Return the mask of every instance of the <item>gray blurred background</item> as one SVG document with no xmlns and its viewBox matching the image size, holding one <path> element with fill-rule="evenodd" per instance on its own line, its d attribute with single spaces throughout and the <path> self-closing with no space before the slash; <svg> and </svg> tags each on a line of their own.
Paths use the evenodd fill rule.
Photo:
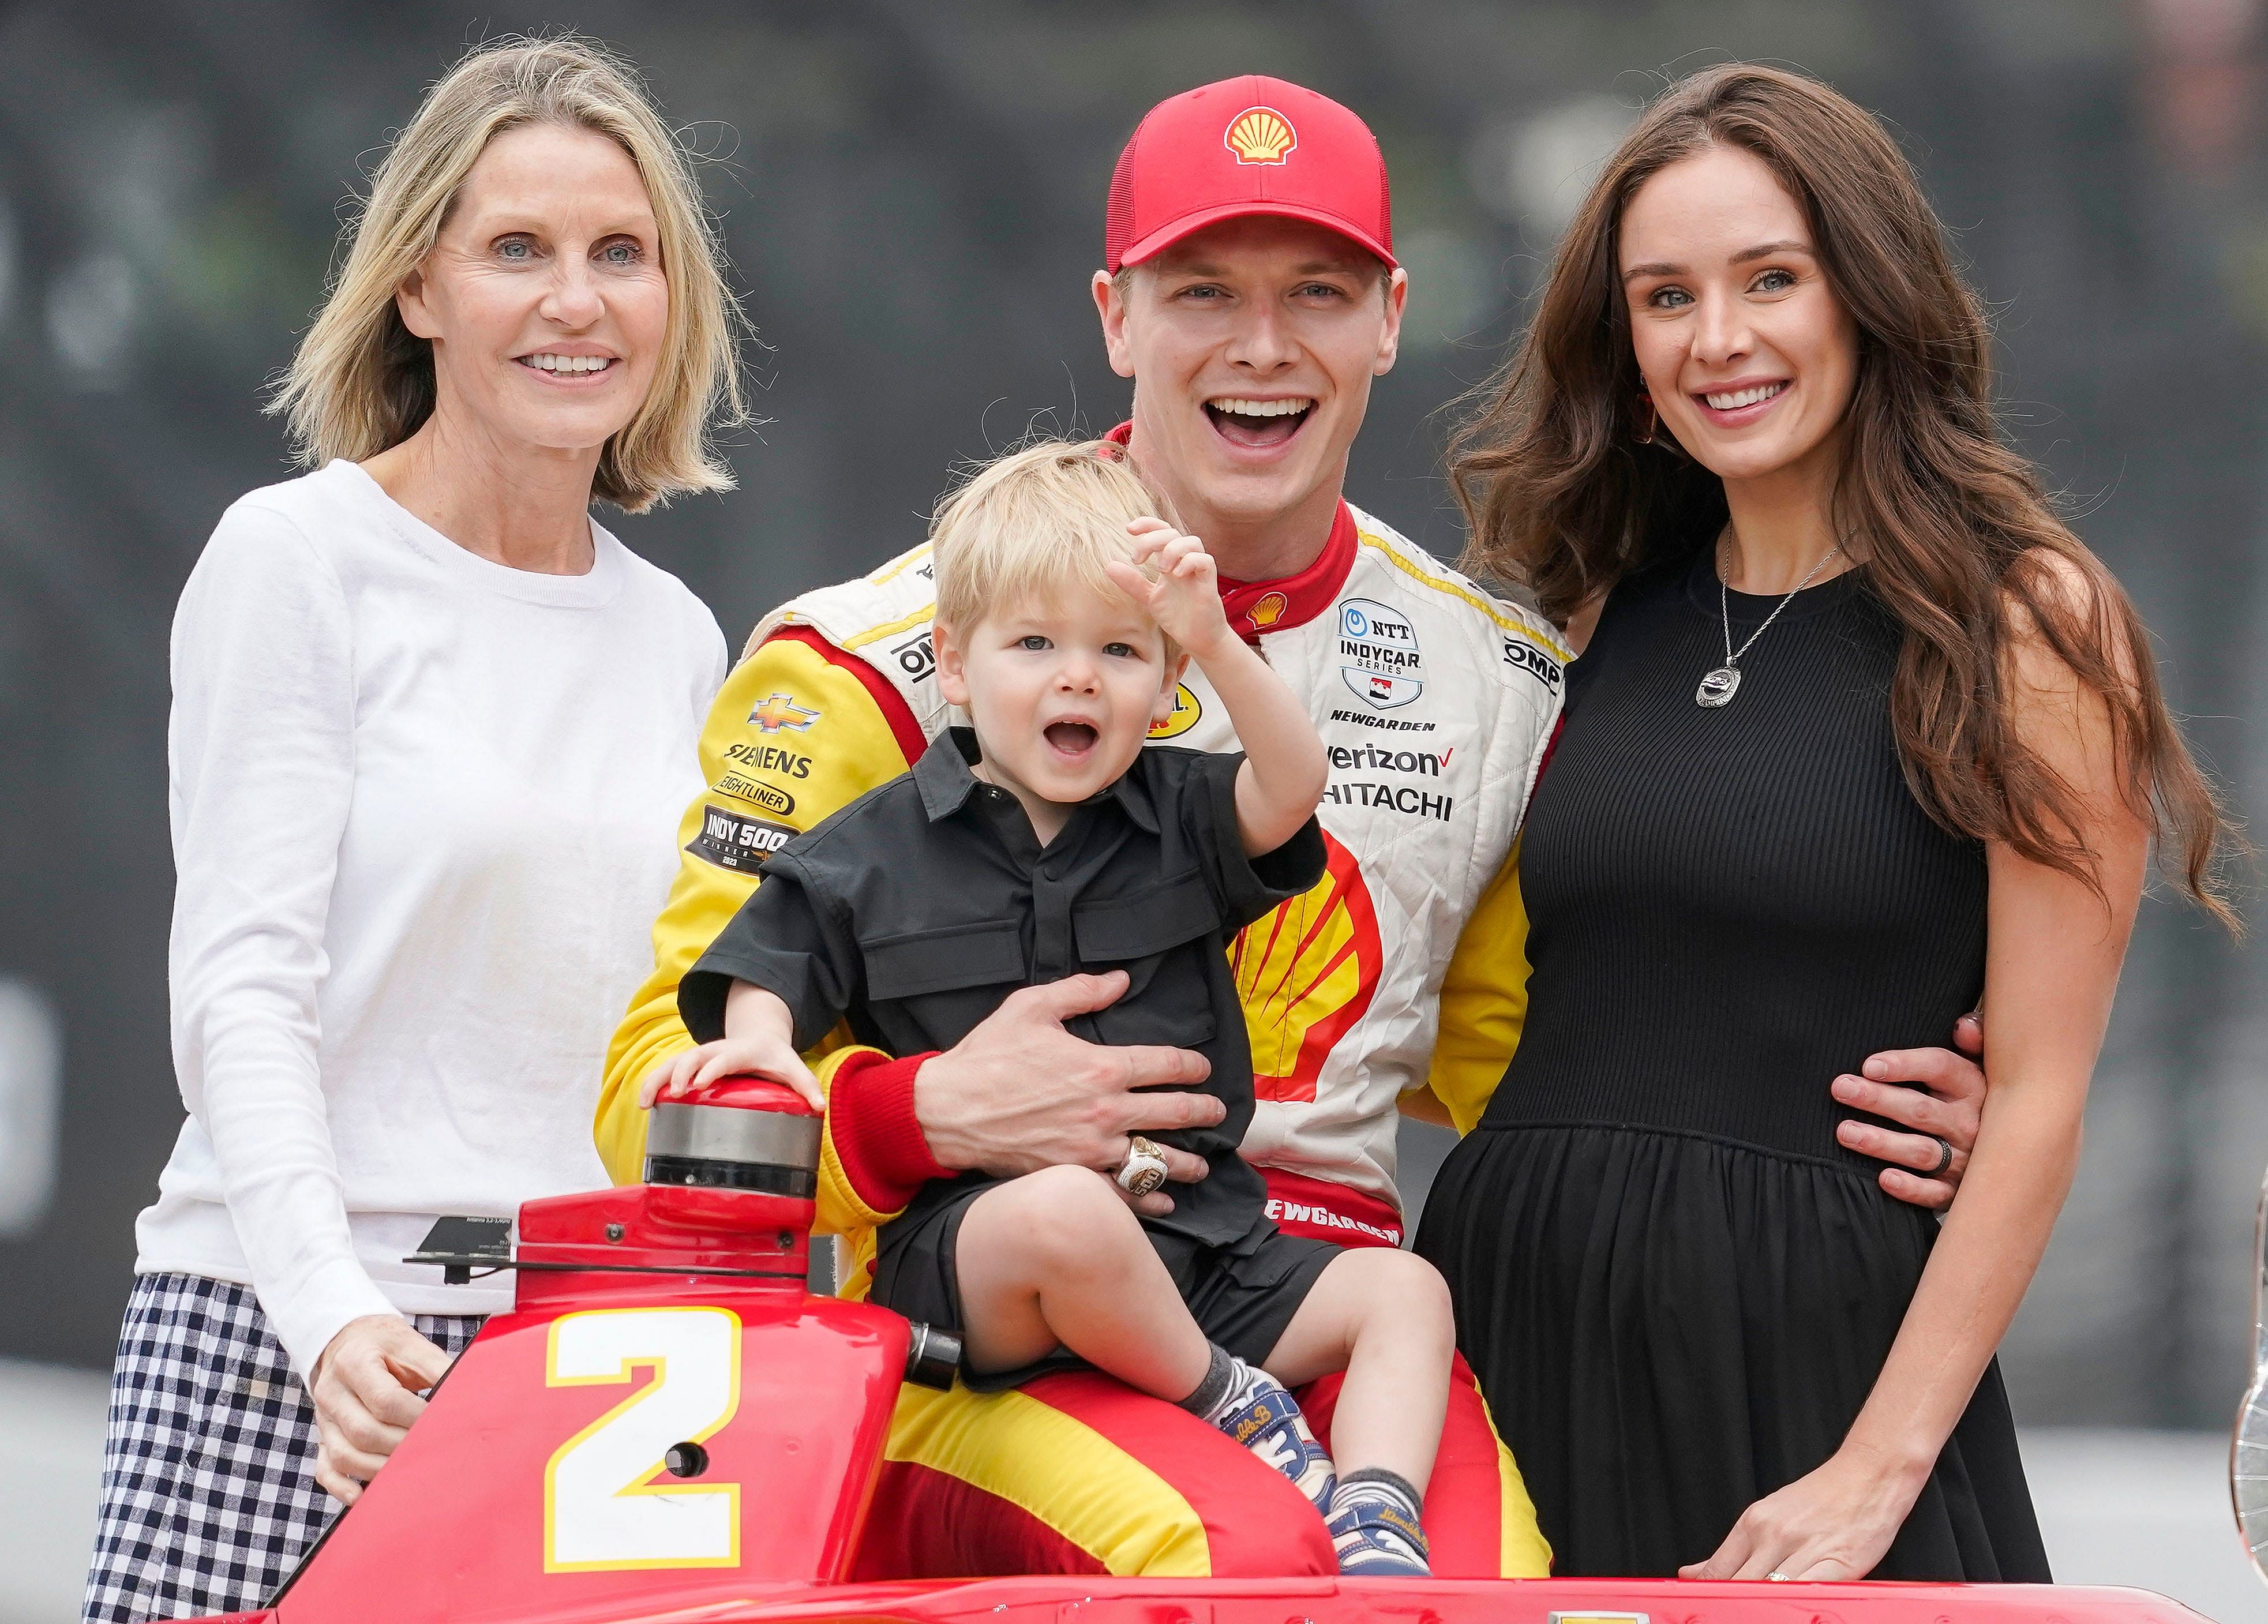
<svg viewBox="0 0 2268 1624">
<path fill-rule="evenodd" d="M 1892 121 L 1999 317 L 2009 423 L 2140 603 L 2193 740 L 2242 805 L 2263 805 L 2268 272 L 2261 0 L 1308 0 L 1300 4 L 345 4 L 101 0 L 0 8 L 0 1430 L 21 1473 L 56 1471 L 82 1498 L 99 1390 L 130 1280 L 132 1227 L 181 1120 L 166 1045 L 166 648 L 173 602 L 206 533 L 233 496 L 292 471 L 261 396 L 319 298 L 341 205 L 428 84 L 468 44 L 523 27 L 575 26 L 628 52 L 693 137 L 764 349 L 751 356 L 764 424 L 733 447 L 741 489 L 615 527 L 706 599 L 735 643 L 764 606 L 909 546 L 951 461 L 1005 446 L 1033 423 L 1099 432 L 1121 416 L 1127 390 L 1103 363 L 1087 292 L 1112 160 L 1142 110 L 1163 95 L 1235 72 L 1271 71 L 1336 95 L 1372 121 L 1393 169 L 1396 239 L 1413 280 L 1403 363 L 1379 386 L 1349 485 L 1355 498 L 1446 556 L 1462 542 L 1437 470 L 1446 406 L 1498 358 L 1593 165 L 1667 75 L 1740 55 L 1811 70 Z M 2248 1375 L 2251 1209 L 2268 1150 L 2268 958 L 2161 901 L 2147 905 L 2096 1086 L 2080 1181 L 2005 1357 L 2045 1504 L 2102 1490 L 2105 1528 L 2179 1502 L 2181 1530 L 2215 1512 L 2198 1487 Z M 0 1527 L 77 1562 L 77 1524 L 38 1539 L 33 1501 Z M 0 1578 L 0 1617 L 65 1616 L 26 1589 Z M 1440 1146 L 1411 1143 L 1414 1196 Z M 2102 1540 L 2051 1531 L 2083 1565 Z"/>
</svg>

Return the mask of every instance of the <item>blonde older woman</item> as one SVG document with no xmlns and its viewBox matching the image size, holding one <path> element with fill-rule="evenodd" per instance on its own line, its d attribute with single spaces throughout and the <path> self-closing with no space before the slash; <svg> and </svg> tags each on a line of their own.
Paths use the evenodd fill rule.
<svg viewBox="0 0 2268 1624">
<path fill-rule="evenodd" d="M 669 831 L 698 784 L 695 739 L 725 661 L 714 619 L 678 581 L 631 554 L 588 516 L 594 496 L 635 513 L 674 494 L 728 487 L 705 433 L 739 413 L 733 306 L 687 157 L 627 69 L 578 40 L 550 40 L 482 48 L 438 84 L 381 165 L 337 281 L 279 396 L 314 473 L 247 496 L 225 514 L 184 590 L 173 632 L 169 794 L 179 881 L 171 943 L 173 1052 L 188 1119 L 137 1232 L 139 1260 L 116 1367 L 88 1618 L 124 1621 L 255 1606 L 396 1444 L 453 1354 L 511 1294 L 500 1282 L 452 1286 L 401 1263 L 438 1214 L 512 1215 L 522 1201 L 605 1183 L 587 1129 L 610 1020 L 645 967 L 646 929 L 674 871 Z"/>
</svg>

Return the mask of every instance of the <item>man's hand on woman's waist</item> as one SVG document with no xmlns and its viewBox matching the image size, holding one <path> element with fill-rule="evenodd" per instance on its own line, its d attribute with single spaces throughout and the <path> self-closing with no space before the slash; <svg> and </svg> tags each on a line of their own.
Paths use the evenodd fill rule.
<svg viewBox="0 0 2268 1624">
<path fill-rule="evenodd" d="M 1836 1077 L 1831 1088 L 1839 1103 L 1899 1124 L 1906 1133 L 1848 1119 L 1837 1127 L 1837 1139 L 1846 1149 L 1889 1163 L 1878 1177 L 1883 1190 L 1903 1201 L 1933 1210 L 1949 1207 L 1958 1189 L 1978 1133 L 1987 1079 L 1975 1058 L 1984 1052 L 1981 1018 L 1973 1012 L 1958 1021 L 1952 1039 L 1959 1052 L 1939 1048 L 1884 1052 L 1867 1057 L 1862 1075 Z"/>
</svg>

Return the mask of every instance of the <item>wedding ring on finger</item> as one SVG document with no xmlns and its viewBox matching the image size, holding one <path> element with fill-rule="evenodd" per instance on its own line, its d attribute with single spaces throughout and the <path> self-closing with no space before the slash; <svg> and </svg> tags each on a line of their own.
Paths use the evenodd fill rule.
<svg viewBox="0 0 2268 1624">
<path fill-rule="evenodd" d="M 1790 1582 L 1790 1576 L 1781 1571 L 1774 1570 L 1767 1573 L 1765 1576 L 1768 1582 Z"/>
<path fill-rule="evenodd" d="M 1931 1178 L 1941 1178 L 1950 1168 L 1955 1157 L 1955 1149 L 1948 1141 L 1935 1135 L 1929 1135 L 1940 1148 L 1940 1155 L 1937 1165 L 1924 1176 Z"/>
<path fill-rule="evenodd" d="M 1130 1195 L 1139 1197 L 1153 1193 L 1167 1180 L 1167 1165 L 1160 1147 L 1146 1138 L 1136 1135 L 1130 1140 L 1129 1152 L 1113 1176 L 1117 1186 Z"/>
</svg>

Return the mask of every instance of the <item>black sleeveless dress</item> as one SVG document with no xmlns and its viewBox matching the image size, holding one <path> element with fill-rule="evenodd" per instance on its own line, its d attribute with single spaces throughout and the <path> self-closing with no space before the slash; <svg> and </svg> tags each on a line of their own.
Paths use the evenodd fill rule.
<svg viewBox="0 0 2268 1624">
<path fill-rule="evenodd" d="M 1839 1446 L 1884 1363 L 1936 1237 L 1934 1218 L 1881 1192 L 1877 1164 L 1840 1148 L 1830 1081 L 1878 1049 L 1940 1045 L 1983 987 L 1986 882 L 1983 849 L 1933 825 L 1903 782 L 1887 705 L 1901 634 L 1855 570 L 1799 594 L 1741 662 L 1742 686 L 1725 709 L 1698 707 L 1696 686 L 1725 656 L 1713 556 L 1705 550 L 1618 585 L 1571 678 L 1565 727 L 1528 817 L 1520 865 L 1529 918 L 1530 1004 L 1524 1036 L 1483 1121 L 1451 1156 L 1432 1188 L 1416 1246 L 1444 1271 L 1457 1303 L 1461 1344 L 1524 1475 L 1562 1576 L 1667 1576 L 1710 1555 L 1748 1504 L 1822 1464 Z M 2046 1582 L 2047 1565 L 1997 1363 L 1990 1369 L 1875 1577 Z M 1735 647 L 1779 599 L 1732 595 Z"/>
</svg>

